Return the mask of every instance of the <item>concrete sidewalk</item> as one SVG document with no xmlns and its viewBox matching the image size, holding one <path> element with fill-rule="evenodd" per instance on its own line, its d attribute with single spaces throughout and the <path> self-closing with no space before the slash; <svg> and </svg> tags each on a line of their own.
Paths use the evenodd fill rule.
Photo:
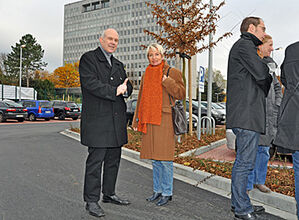
<svg viewBox="0 0 299 220">
<path fill-rule="evenodd" d="M 175 178 L 200 188 L 217 194 L 230 199 L 230 191 L 231 185 L 230 179 L 225 178 L 208 173 L 198 170 L 193 170 L 192 168 L 188 167 L 178 164 L 174 164 Z M 262 193 L 256 190 L 253 190 L 249 193 L 253 203 L 259 205 L 263 205 L 266 209 L 267 212 L 280 217 L 286 219 L 290 220 L 297 219 L 296 215 L 296 206 L 295 199 L 291 197 L 272 192 L 268 194 Z M 139 160 L 139 153 L 125 148 L 123 148 L 122 157 L 127 160 L 128 160 L 137 164 L 151 169 L 151 162 L 147 160 Z M 226 158 L 230 158 L 233 159 L 234 153 L 226 150 L 226 145 L 222 145 L 208 152 L 202 154 L 201 156 L 215 155 L 218 150 L 220 155 L 226 155 Z M 79 141 L 80 137 L 79 134 L 69 131 L 62 131 L 63 134 Z M 271 217 L 266 219 L 272 219 Z M 225 158 L 221 158 L 224 160 Z"/>
</svg>

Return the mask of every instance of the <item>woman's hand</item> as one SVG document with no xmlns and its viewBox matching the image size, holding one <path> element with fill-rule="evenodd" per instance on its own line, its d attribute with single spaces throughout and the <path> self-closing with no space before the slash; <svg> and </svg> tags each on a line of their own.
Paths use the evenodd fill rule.
<svg viewBox="0 0 299 220">
<path fill-rule="evenodd" d="M 137 131 L 137 127 L 132 127 L 134 131 Z"/>
<path fill-rule="evenodd" d="M 162 83 L 166 78 L 167 80 L 168 76 L 164 75 L 163 74 Z"/>
</svg>

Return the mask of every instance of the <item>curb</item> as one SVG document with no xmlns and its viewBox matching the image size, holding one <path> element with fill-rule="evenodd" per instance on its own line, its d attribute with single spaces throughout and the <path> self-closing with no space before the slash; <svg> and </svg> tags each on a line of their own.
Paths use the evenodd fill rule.
<svg viewBox="0 0 299 220">
<path fill-rule="evenodd" d="M 210 145 L 199 147 L 201 148 L 197 148 L 183 153 L 179 154 L 180 157 L 193 156 L 197 156 L 201 154 L 205 153 L 218 147 L 227 143 L 226 140 L 227 139 L 223 139 L 219 140 L 210 144 Z"/>
<path fill-rule="evenodd" d="M 203 184 L 223 190 L 229 193 L 231 192 L 231 180 L 223 177 L 212 174 L 199 170 L 194 170 L 193 168 L 182 165 L 181 164 L 173 163 L 174 173 L 184 176 L 198 182 L 197 183 L 196 186 Z M 277 209 L 287 212 L 291 214 L 296 215 L 296 203 L 295 198 L 278 193 L 274 192 L 268 193 L 262 193 L 256 189 L 252 189 L 249 194 L 251 199 L 257 202 L 259 202 Z M 122 150 L 122 154 L 130 158 L 149 164 L 152 162 L 149 160 L 140 159 L 140 153 L 123 147 Z M 66 129 L 65 131 L 59 132 L 62 134 L 78 141 L 80 141 L 80 134 Z M 223 144 L 223 139 L 205 147 L 208 149 L 212 149 L 216 148 L 217 144 L 219 146 Z"/>
</svg>

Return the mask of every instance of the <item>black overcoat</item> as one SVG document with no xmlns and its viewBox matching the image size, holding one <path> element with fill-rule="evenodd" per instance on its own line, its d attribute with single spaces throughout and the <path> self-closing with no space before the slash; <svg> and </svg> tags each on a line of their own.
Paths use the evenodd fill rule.
<svg viewBox="0 0 299 220">
<path fill-rule="evenodd" d="M 226 128 L 240 128 L 261 133 L 265 133 L 266 121 L 265 97 L 267 96 L 272 80 L 268 67 L 257 54 L 257 46 L 262 43 L 257 37 L 250 33 L 244 32 L 241 37 L 233 46 L 229 54 L 228 69 L 227 92 L 227 117 Z"/>
<path fill-rule="evenodd" d="M 113 57 L 112 60 L 112 67 L 111 67 L 101 49 L 101 47 L 82 55 L 79 66 L 79 70 L 82 93 L 81 135 L 81 143 L 89 147 L 96 147 L 100 148 L 113 147 L 119 147 L 127 143 L 126 114 L 126 104 L 122 95 L 116 96 L 117 87 L 124 82 L 127 77 L 123 63 Z M 128 95 L 131 95 L 133 88 L 129 80 L 127 86 Z"/>
<path fill-rule="evenodd" d="M 278 128 L 277 135 L 274 141 L 275 146 L 276 145 L 287 149 L 299 151 L 299 42 L 297 42 L 289 46 L 288 46 L 285 52 L 285 57 L 283 63 L 281 67 L 281 81 L 285 88 L 283 97 L 279 112 Z"/>
</svg>

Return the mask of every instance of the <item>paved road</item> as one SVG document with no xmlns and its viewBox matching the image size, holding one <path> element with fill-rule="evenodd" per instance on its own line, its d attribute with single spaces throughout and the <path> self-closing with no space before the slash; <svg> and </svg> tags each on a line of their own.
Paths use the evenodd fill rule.
<svg viewBox="0 0 299 220">
<path fill-rule="evenodd" d="M 84 163 L 87 153 L 86 148 L 76 141 L 58 133 L 71 126 L 78 126 L 78 122 L 50 123 L 44 123 L 22 123 L 0 124 L 0 219 L 11 220 L 21 219 L 26 220 L 41 220 L 45 219 L 62 220 L 97 219 L 88 215 L 84 209 L 84 204 L 82 200 L 82 192 L 84 168 Z M 154 204 L 145 201 L 145 197 L 152 193 L 152 184 L 151 170 L 122 159 L 117 188 L 118 195 L 129 199 L 133 203 L 129 206 L 120 206 L 109 204 L 101 204 L 106 213 L 106 217 L 102 218 L 108 220 L 122 220 L 126 219 L 133 220 L 202 220 L 233 219 L 233 214 L 229 211 L 230 203 L 228 199 L 177 180 L 174 181 L 174 193 L 173 201 L 165 207 L 158 207 Z M 265 213 L 264 218 L 273 220 L 282 219 Z"/>
</svg>

